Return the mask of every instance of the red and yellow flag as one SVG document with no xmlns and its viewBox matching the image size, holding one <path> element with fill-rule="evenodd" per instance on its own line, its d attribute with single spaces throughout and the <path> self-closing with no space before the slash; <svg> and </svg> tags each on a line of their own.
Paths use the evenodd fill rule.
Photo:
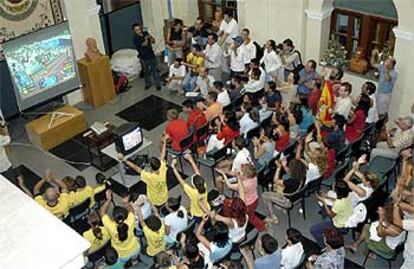
<svg viewBox="0 0 414 269">
<path fill-rule="evenodd" d="M 324 82 L 324 84 L 321 95 L 318 102 L 319 111 L 317 117 L 317 119 L 321 121 L 325 126 L 331 127 L 332 125 L 332 119 L 330 111 L 333 109 L 334 103 L 334 95 L 332 87 L 332 82 L 328 80 Z"/>
</svg>

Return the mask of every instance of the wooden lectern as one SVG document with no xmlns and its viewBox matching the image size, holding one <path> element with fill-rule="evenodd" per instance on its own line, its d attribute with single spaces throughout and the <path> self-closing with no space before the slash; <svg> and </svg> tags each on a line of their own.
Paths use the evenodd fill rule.
<svg viewBox="0 0 414 269">
<path fill-rule="evenodd" d="M 94 107 L 98 107 L 103 105 L 114 98 L 115 94 L 115 89 L 110 66 L 109 57 L 104 54 L 101 58 L 93 61 L 89 61 L 85 58 L 78 61 L 78 67 L 80 74 L 81 82 L 84 86 L 84 98 L 86 102 Z"/>
</svg>

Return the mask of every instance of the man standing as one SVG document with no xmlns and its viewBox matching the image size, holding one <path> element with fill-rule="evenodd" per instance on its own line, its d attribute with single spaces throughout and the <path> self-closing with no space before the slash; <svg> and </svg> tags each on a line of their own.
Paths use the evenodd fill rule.
<svg viewBox="0 0 414 269">
<path fill-rule="evenodd" d="M 234 43 L 232 39 L 239 35 L 239 27 L 237 22 L 233 17 L 233 15 L 231 11 L 224 11 L 223 14 L 223 19 L 220 25 L 220 28 L 218 34 L 219 38 L 219 43 L 220 47 L 223 43 L 229 44 Z"/>
<path fill-rule="evenodd" d="M 334 109 L 334 113 L 337 114 L 341 115 L 345 117 L 347 120 L 352 107 L 352 101 L 350 96 L 352 91 L 352 86 L 349 82 L 344 82 L 339 89 L 338 94 L 339 92 L 339 97 L 337 97 L 335 101 L 336 101 Z"/>
<path fill-rule="evenodd" d="M 205 61 L 205 65 L 209 70 L 209 75 L 213 76 L 215 80 L 220 81 L 221 81 L 222 77 L 221 62 L 222 52 L 220 47 L 217 42 L 218 38 L 216 34 L 214 33 L 213 33 L 208 35 L 207 44 L 207 45 L 204 51 L 203 50 L 203 54 Z"/>
<path fill-rule="evenodd" d="M 300 78 L 299 79 L 297 91 L 299 93 L 308 96 L 311 92 L 313 87 L 314 81 L 317 77 L 318 75 L 316 71 L 316 65 L 317 67 L 316 61 L 312 60 L 309 60 L 306 64 L 304 69 L 302 69 L 299 73 Z"/>
<path fill-rule="evenodd" d="M 389 106 L 393 89 L 398 75 L 396 69 L 395 71 L 396 60 L 392 58 L 389 58 L 385 60 L 384 64 L 380 65 L 379 70 L 379 75 L 378 92 L 376 96 L 377 102 L 377 106 L 378 114 L 380 115 L 388 113 Z"/>
<path fill-rule="evenodd" d="M 252 59 L 256 58 L 256 46 L 255 46 L 253 41 L 250 37 L 250 32 L 248 28 L 243 28 L 240 35 L 241 35 L 244 41 L 242 45 L 241 46 L 246 52 L 246 60 L 245 64 L 250 64 Z"/>
<path fill-rule="evenodd" d="M 148 32 L 143 30 L 142 26 L 138 24 L 133 24 L 133 30 L 135 33 L 133 40 L 134 45 L 139 54 L 138 57 L 140 58 L 145 76 L 145 82 L 146 84 L 145 89 L 149 89 L 152 85 L 151 78 L 152 78 L 157 90 L 161 90 L 161 79 L 157 67 L 157 61 L 153 50 L 152 45 L 155 41 L 154 37 L 151 36 Z"/>
<path fill-rule="evenodd" d="M 241 46 L 244 41 L 242 37 L 238 36 L 233 39 L 234 43 L 229 45 L 226 52 L 225 56 L 230 56 L 230 65 L 231 77 L 232 77 L 236 74 L 243 75 L 245 70 L 246 70 L 246 65 L 245 65 L 247 57 L 246 49 L 245 51 Z"/>
</svg>

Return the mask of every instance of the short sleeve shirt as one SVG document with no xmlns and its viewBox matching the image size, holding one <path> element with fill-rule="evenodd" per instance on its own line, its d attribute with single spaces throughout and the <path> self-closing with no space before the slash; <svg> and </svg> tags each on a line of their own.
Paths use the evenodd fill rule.
<svg viewBox="0 0 414 269">
<path fill-rule="evenodd" d="M 161 165 L 158 173 L 150 172 L 144 170 L 141 174 L 141 178 L 143 182 L 147 184 L 147 193 L 148 199 L 153 205 L 158 206 L 165 204 L 168 198 L 167 175 L 167 166 L 165 160 L 161 161 Z"/>
<path fill-rule="evenodd" d="M 64 218 L 68 215 L 70 207 L 71 201 L 71 200 L 70 196 L 66 193 L 61 193 L 58 199 L 58 203 L 56 205 L 52 207 L 48 205 L 46 201 L 41 194 L 35 197 L 35 201 L 39 203 L 39 204 L 50 212 L 54 215 L 59 218 Z"/>
</svg>

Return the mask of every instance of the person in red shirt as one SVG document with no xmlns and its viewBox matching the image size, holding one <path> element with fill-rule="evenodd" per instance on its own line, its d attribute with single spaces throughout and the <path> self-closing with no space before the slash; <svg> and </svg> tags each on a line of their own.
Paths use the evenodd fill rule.
<svg viewBox="0 0 414 269">
<path fill-rule="evenodd" d="M 188 127 L 190 131 L 194 131 L 207 124 L 207 120 L 203 111 L 198 106 L 194 107 L 193 103 L 191 100 L 187 100 L 183 102 L 183 110 L 188 114 L 187 123 L 187 127 Z M 198 103 L 201 101 L 197 100 L 196 102 Z"/>
<path fill-rule="evenodd" d="M 189 132 L 187 124 L 184 120 L 178 118 L 178 111 L 175 109 L 171 109 L 167 111 L 167 117 L 169 121 L 169 122 L 166 128 L 165 133 L 168 134 L 171 144 L 172 149 L 176 151 L 180 151 L 182 150 L 180 146 L 180 141 L 189 135 Z"/>
<path fill-rule="evenodd" d="M 220 122 L 219 123 L 220 126 L 218 126 L 219 130 L 216 136 L 218 140 L 223 140 L 224 138 L 224 145 L 226 145 L 234 139 L 240 135 L 240 126 L 235 116 L 233 115 L 227 119 L 224 123 Z"/>
<path fill-rule="evenodd" d="M 327 167 L 324 174 L 324 179 L 328 178 L 332 175 L 335 168 L 336 162 L 336 152 L 335 148 L 338 143 L 340 143 L 340 137 L 336 132 L 333 132 L 329 133 L 323 144 L 324 145 L 327 157 Z"/>
<path fill-rule="evenodd" d="M 345 131 L 345 137 L 348 142 L 351 143 L 355 141 L 361 136 L 362 132 L 366 125 L 365 121 L 368 114 L 368 111 L 371 105 L 371 102 L 370 97 L 366 94 L 362 94 L 359 101 L 357 106 L 354 112 L 351 111 L 349 119 L 348 119 Z"/>
<path fill-rule="evenodd" d="M 318 78 L 314 81 L 314 85 L 310 94 L 308 98 L 308 104 L 311 110 L 313 115 L 316 115 L 318 111 L 318 102 L 320 98 L 321 94 L 322 80 Z"/>
<path fill-rule="evenodd" d="M 277 152 L 282 152 L 288 147 L 290 140 L 289 121 L 287 115 L 284 113 L 277 113 L 276 118 L 276 124 L 275 135 L 276 133 L 278 138 L 275 142 L 275 148 Z"/>
</svg>

